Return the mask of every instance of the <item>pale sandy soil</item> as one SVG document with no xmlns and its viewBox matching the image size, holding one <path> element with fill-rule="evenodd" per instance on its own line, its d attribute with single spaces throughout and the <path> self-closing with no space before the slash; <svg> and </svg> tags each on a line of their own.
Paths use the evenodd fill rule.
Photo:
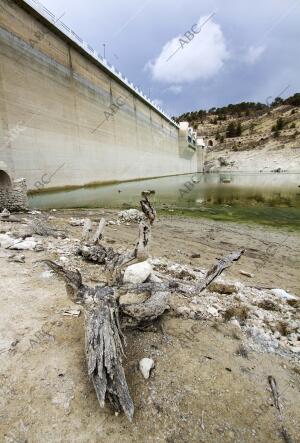
<svg viewBox="0 0 300 443">
<path fill-rule="evenodd" d="M 234 151 L 230 149 L 221 149 L 220 145 L 217 151 L 213 150 L 207 153 L 205 160 L 214 165 L 211 169 L 211 171 L 233 171 L 237 172 L 241 171 L 246 172 L 269 172 L 280 168 L 285 171 L 292 172 L 300 172 L 300 143 L 288 143 L 281 148 L 279 143 L 270 142 L 265 146 L 250 150 Z M 218 158 L 223 157 L 229 163 L 233 162 L 233 166 L 221 167 Z M 232 141 L 232 146 L 235 144 Z"/>
<path fill-rule="evenodd" d="M 279 432 L 281 424 L 269 388 L 267 377 L 272 374 L 277 381 L 283 407 L 284 423 L 295 443 L 300 441 L 300 366 L 296 359 L 263 352 L 250 352 L 248 358 L 236 355 L 238 347 L 247 340 L 243 333 L 227 323 L 176 318 L 171 311 L 153 331 L 127 333 L 128 346 L 126 352 L 125 368 L 129 387 L 136 409 L 133 422 L 129 423 L 123 415 L 115 416 L 108 405 L 100 410 L 92 385 L 87 378 L 84 351 L 83 318 L 64 317 L 62 313 L 65 309 L 74 307 L 66 295 L 63 283 L 53 276 L 47 279 L 42 274 L 46 267 L 34 261 L 44 258 L 58 259 L 64 252 L 25 252 L 26 264 L 8 263 L 4 251 L 0 248 L 0 283 L 1 293 L 0 328 L 0 441 L 5 443 L 18 442 L 38 443 L 43 442 L 114 443 L 121 442 L 203 442 L 207 443 L 236 442 L 284 442 Z M 154 229 L 151 253 L 153 257 L 162 257 L 201 268 L 207 268 L 214 263 L 215 259 L 241 247 L 248 249 L 244 257 L 223 274 L 228 278 L 242 281 L 246 284 L 279 287 L 300 296 L 300 243 L 299 234 L 287 233 L 276 229 L 176 217 L 161 217 Z M 129 246 L 136 239 L 137 225 L 107 226 L 105 240 L 117 242 L 111 246 Z M 51 222 L 60 227 L 67 227 L 70 237 L 80 237 L 80 228 L 71 228 L 67 222 L 71 216 L 78 215 L 78 211 L 56 211 Z M 85 264 L 79 259 L 76 265 L 82 270 L 85 281 L 92 285 L 103 278 L 97 266 Z M 136 367 L 141 357 L 153 357 L 156 366 L 149 380 L 144 380 Z M 103 213 L 108 220 L 115 219 L 115 211 L 83 211 L 80 216 L 89 213 L 97 220 Z M 43 239 L 44 244 L 53 243 L 55 249 L 59 248 L 60 240 Z M 241 276 L 240 269 L 253 273 L 253 278 Z M 1 230 L 7 231 L 8 224 L 1 223 Z M 192 253 L 200 253 L 200 258 L 192 259 Z M 204 429 L 200 426 L 203 413 Z M 267 258 L 266 251 L 273 255 Z M 182 306 L 188 302 L 183 299 Z"/>
</svg>

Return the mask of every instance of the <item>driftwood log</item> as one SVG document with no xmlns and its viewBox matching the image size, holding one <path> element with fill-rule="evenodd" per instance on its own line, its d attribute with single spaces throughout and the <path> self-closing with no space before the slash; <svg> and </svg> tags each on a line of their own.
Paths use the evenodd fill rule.
<svg viewBox="0 0 300 443">
<path fill-rule="evenodd" d="M 85 314 L 85 349 L 88 369 L 88 373 L 93 383 L 100 406 L 104 407 L 105 397 L 110 401 L 116 411 L 123 410 L 131 422 L 134 411 L 134 406 L 130 396 L 122 364 L 122 359 L 124 355 L 123 347 L 125 340 L 121 330 L 119 319 L 119 307 L 117 303 L 114 289 L 108 286 L 102 287 L 90 288 L 82 283 L 81 275 L 79 271 L 72 271 L 66 270 L 61 266 L 49 260 L 45 260 L 45 263 L 65 281 L 67 294 L 72 301 L 83 306 Z"/>
<path fill-rule="evenodd" d="M 140 328 L 151 323 L 163 315 L 168 308 L 169 299 L 172 292 L 176 291 L 192 297 L 206 288 L 223 270 L 227 268 L 242 255 L 243 251 L 234 252 L 218 262 L 207 274 L 203 281 L 197 282 L 188 282 L 184 280 L 150 281 L 140 284 L 132 285 L 123 283 L 123 271 L 129 265 L 148 259 L 151 234 L 151 229 L 156 217 L 156 213 L 147 196 L 143 195 L 141 206 L 145 217 L 139 224 L 139 236 L 133 249 L 120 253 L 100 243 L 106 223 L 102 218 L 94 236 L 91 222 L 86 221 L 83 232 L 83 243 L 81 247 L 81 256 L 94 262 L 103 264 L 108 283 L 104 286 L 89 287 L 83 283 L 81 274 L 78 270 L 70 271 L 49 260 L 45 260 L 46 264 L 64 280 L 67 293 L 71 300 L 82 305 L 85 312 L 85 349 L 88 369 L 88 373 L 93 383 L 100 406 L 103 407 L 105 399 L 109 400 L 115 410 L 123 410 L 129 420 L 133 419 L 134 407 L 126 380 L 122 363 L 124 356 L 125 338 L 122 332 L 127 326 Z M 120 304 L 120 294 L 131 292 L 138 293 L 145 292 L 150 296 L 143 303 Z"/>
<path fill-rule="evenodd" d="M 209 270 L 206 275 L 204 280 L 197 285 L 197 288 L 199 292 L 201 292 L 216 278 L 227 268 L 231 266 L 233 262 L 239 260 L 242 255 L 243 255 L 245 251 L 244 249 L 232 253 L 228 255 L 222 259 Z"/>
</svg>

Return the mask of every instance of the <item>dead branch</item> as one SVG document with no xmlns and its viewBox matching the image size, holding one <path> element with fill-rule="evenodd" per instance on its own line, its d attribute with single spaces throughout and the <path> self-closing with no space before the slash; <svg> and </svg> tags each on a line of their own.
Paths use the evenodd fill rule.
<svg viewBox="0 0 300 443">
<path fill-rule="evenodd" d="M 239 260 L 240 257 L 244 254 L 245 250 L 243 249 L 244 250 L 237 251 L 230 254 L 222 259 L 209 270 L 206 275 L 203 281 L 200 281 L 197 285 L 197 291 L 201 292 L 217 277 L 226 269 L 231 266 L 233 262 Z"/>
<path fill-rule="evenodd" d="M 105 398 L 107 398 L 113 406 L 115 410 L 119 411 L 123 410 L 131 422 L 134 411 L 134 406 L 130 396 L 122 364 L 123 347 L 124 339 L 120 328 L 118 307 L 114 295 L 113 289 L 106 287 L 96 291 L 92 308 L 90 306 L 86 316 L 86 353 L 88 369 L 88 373 L 92 380 L 100 406 L 104 407 Z"/>
<path fill-rule="evenodd" d="M 128 315 L 134 319 L 139 323 L 143 323 L 152 321 L 156 319 L 162 315 L 168 308 L 168 304 L 170 292 L 166 291 L 152 291 L 150 298 L 143 303 L 136 303 L 128 305 L 120 305 L 120 308 L 124 314 Z"/>
<path fill-rule="evenodd" d="M 77 254 L 83 257 L 84 259 L 93 263 L 101 264 L 105 264 L 107 259 L 111 259 L 114 255 L 115 254 L 112 248 L 110 247 L 106 247 L 102 245 L 97 245 L 91 246 L 87 245 L 79 246 L 77 250 Z"/>
<path fill-rule="evenodd" d="M 51 236 L 55 238 L 60 238 L 58 237 L 65 238 L 66 236 L 65 231 L 54 228 L 48 224 L 45 220 L 37 218 L 36 218 L 29 223 L 27 228 L 26 231 L 22 237 L 23 238 L 29 237 L 35 234 L 40 236 L 44 236 L 46 237 Z"/>
<path fill-rule="evenodd" d="M 107 258 L 111 258 L 115 255 L 113 249 L 100 244 L 100 241 L 102 238 L 106 222 L 104 218 L 101 218 L 98 226 L 93 236 L 92 220 L 86 219 L 84 223 L 82 234 L 82 243 L 77 250 L 77 254 L 81 256 L 86 260 L 94 263 L 101 264 L 105 264 L 107 259 Z"/>
<path fill-rule="evenodd" d="M 44 263 L 52 270 L 65 282 L 67 295 L 74 303 L 78 303 L 82 304 L 87 293 L 89 293 L 89 288 L 83 284 L 82 279 L 81 273 L 77 270 L 75 271 L 67 270 L 61 266 L 54 262 L 50 260 L 40 260 Z"/>
<path fill-rule="evenodd" d="M 92 239 L 92 243 L 95 245 L 99 243 L 99 242 L 102 238 L 104 229 L 106 224 L 106 222 L 104 218 L 101 218 L 99 224 L 95 233 Z"/>
<path fill-rule="evenodd" d="M 90 219 L 86 219 L 84 222 L 84 223 L 82 231 L 82 242 L 87 243 L 89 243 L 91 239 L 92 231 L 92 222 Z"/>
<path fill-rule="evenodd" d="M 139 225 L 139 236 L 134 249 L 131 251 L 127 251 L 123 254 L 115 253 L 115 255 L 108 259 L 106 263 L 106 273 L 108 284 L 111 286 L 122 282 L 122 270 L 129 265 L 146 260 L 149 256 L 149 247 L 151 236 L 151 226 L 154 222 L 156 217 L 156 212 L 146 195 L 140 202 L 141 206 L 145 216 L 145 220 L 141 221 Z"/>
<path fill-rule="evenodd" d="M 119 308 L 116 301 L 113 288 L 107 287 L 102 287 L 90 288 L 83 284 L 81 275 L 78 269 L 76 272 L 64 269 L 63 267 L 49 260 L 43 260 L 58 276 L 63 278 L 65 282 L 68 295 L 73 302 L 79 303 L 85 308 L 85 341 L 88 373 L 92 380 L 100 406 L 103 408 L 106 397 L 117 411 L 123 410 L 131 421 L 134 412 L 134 408 L 132 400 L 130 396 L 122 364 L 123 346 L 125 340 L 122 334 L 119 322 Z"/>
<path fill-rule="evenodd" d="M 168 304 L 170 295 L 174 290 L 191 295 L 201 291 L 236 260 L 238 260 L 244 251 L 234 252 L 218 262 L 206 275 L 204 281 L 198 282 L 187 282 L 183 280 L 151 281 L 137 285 L 123 285 L 123 278 L 122 271 L 130 264 L 142 261 L 148 258 L 151 235 L 151 229 L 157 214 L 145 194 L 141 204 L 145 217 L 139 225 L 139 236 L 134 248 L 124 253 L 117 252 L 112 249 L 99 244 L 105 224 L 105 219 L 101 219 L 95 235 L 92 237 L 92 224 L 91 220 L 86 220 L 83 231 L 83 240 L 87 243 L 81 247 L 81 254 L 86 258 L 98 263 L 105 263 L 105 271 L 107 275 L 107 286 L 91 288 L 84 284 L 80 272 L 66 270 L 61 266 L 49 260 L 45 261 L 51 269 L 64 279 L 67 292 L 72 301 L 83 305 L 85 313 L 85 337 L 88 372 L 92 380 L 100 406 L 103 407 L 107 398 L 117 411 L 123 410 L 131 421 L 134 411 L 134 407 L 129 392 L 122 365 L 123 349 L 125 345 L 125 340 L 120 327 L 119 314 L 124 328 L 129 322 L 132 327 L 141 327 L 154 321 L 161 316 L 169 308 Z M 121 291 L 132 292 L 149 292 L 149 298 L 142 303 L 120 304 L 120 295 Z"/>
</svg>

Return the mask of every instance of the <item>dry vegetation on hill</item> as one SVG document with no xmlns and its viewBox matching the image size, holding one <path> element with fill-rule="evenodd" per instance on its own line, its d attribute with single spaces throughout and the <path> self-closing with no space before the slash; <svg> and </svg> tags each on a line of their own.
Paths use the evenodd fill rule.
<svg viewBox="0 0 300 443">
<path fill-rule="evenodd" d="M 221 108 L 213 108 L 208 111 L 199 111 L 187 113 L 178 117 L 178 121 L 187 120 L 197 131 L 199 136 L 204 138 L 208 147 L 205 165 L 205 171 L 209 171 L 229 169 L 242 171 L 246 170 L 257 171 L 300 171 L 300 94 L 296 94 L 286 100 L 278 98 L 269 106 L 259 103 L 242 103 Z"/>
</svg>

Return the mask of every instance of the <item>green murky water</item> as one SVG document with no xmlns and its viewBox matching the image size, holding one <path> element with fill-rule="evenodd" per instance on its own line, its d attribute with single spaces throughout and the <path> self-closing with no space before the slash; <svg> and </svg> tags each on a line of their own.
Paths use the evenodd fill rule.
<svg viewBox="0 0 300 443">
<path fill-rule="evenodd" d="M 187 215 L 195 217 L 207 217 L 217 220 L 254 222 L 276 226 L 283 226 L 292 229 L 300 229 L 300 173 L 291 173 L 287 174 L 279 173 L 258 174 L 254 173 L 231 173 L 225 174 L 213 173 L 176 176 L 91 187 L 87 187 L 68 191 L 42 193 L 29 196 L 31 207 L 46 209 L 53 208 L 95 208 L 99 207 L 114 208 L 123 208 L 138 207 L 141 191 L 148 190 L 155 191 L 152 200 L 158 209 L 163 212 Z"/>
</svg>

